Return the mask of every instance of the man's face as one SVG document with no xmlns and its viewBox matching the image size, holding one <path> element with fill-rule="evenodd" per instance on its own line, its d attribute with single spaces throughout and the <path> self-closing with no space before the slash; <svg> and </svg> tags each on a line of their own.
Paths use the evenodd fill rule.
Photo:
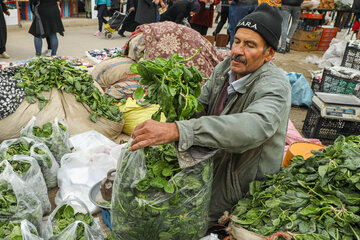
<svg viewBox="0 0 360 240">
<path fill-rule="evenodd" d="M 270 61 L 274 55 L 274 50 L 270 47 L 264 52 L 264 48 L 267 44 L 260 34 L 250 29 L 246 28 L 239 28 L 235 35 L 234 40 L 231 51 L 231 56 L 230 69 L 237 75 L 237 79 L 255 71 L 259 68 L 266 62 Z"/>
</svg>

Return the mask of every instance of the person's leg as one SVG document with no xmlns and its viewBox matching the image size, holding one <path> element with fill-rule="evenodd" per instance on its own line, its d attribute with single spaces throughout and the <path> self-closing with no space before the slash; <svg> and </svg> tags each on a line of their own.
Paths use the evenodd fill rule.
<svg viewBox="0 0 360 240">
<path fill-rule="evenodd" d="M 41 56 L 42 42 L 42 38 L 40 37 L 34 37 L 34 43 L 36 52 L 36 56 Z"/>
<path fill-rule="evenodd" d="M 190 23 L 192 29 L 193 29 L 201 34 L 202 34 L 201 31 L 202 33 L 202 28 L 201 27 L 203 26 L 196 24 Z"/>
<path fill-rule="evenodd" d="M 1 54 L 6 51 L 6 48 L 4 47 L 0 47 L 0 54 Z"/>
<path fill-rule="evenodd" d="M 285 5 L 284 4 L 281 8 L 281 12 L 283 20 L 282 21 L 281 41 L 280 49 L 281 51 L 285 51 L 286 45 L 286 41 L 288 29 L 289 21 L 290 16 L 289 7 Z"/>
<path fill-rule="evenodd" d="M 301 8 L 299 7 L 291 7 L 291 11 L 292 23 L 289 31 L 287 37 L 287 42 L 290 42 L 290 40 L 295 32 L 297 28 L 297 26 L 299 22 L 301 12 Z"/>
<path fill-rule="evenodd" d="M 220 21 L 217 26 L 214 32 L 213 33 L 214 37 L 215 36 L 219 33 L 220 33 L 221 30 L 225 24 L 228 18 L 228 11 L 229 13 L 228 7 L 222 7 L 221 12 L 221 16 Z"/>
<path fill-rule="evenodd" d="M 48 35 L 46 38 L 47 45 L 47 49 L 50 50 L 51 50 L 51 43 L 50 38 Z"/>
<path fill-rule="evenodd" d="M 58 47 L 58 39 L 56 33 L 50 33 L 49 36 L 51 47 L 51 56 L 56 56 Z"/>
</svg>

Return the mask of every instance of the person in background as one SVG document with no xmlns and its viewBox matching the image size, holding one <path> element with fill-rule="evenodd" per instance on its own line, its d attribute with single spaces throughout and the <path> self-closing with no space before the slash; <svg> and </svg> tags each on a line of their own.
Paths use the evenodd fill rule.
<svg viewBox="0 0 360 240">
<path fill-rule="evenodd" d="M 48 57 L 52 56 L 51 55 L 51 44 L 50 37 L 47 36 L 46 39 L 47 45 L 47 49 L 43 51 L 43 53 L 42 54 Z M 61 15 L 60 1 L 58 0 L 57 1 L 57 2 L 60 14 Z"/>
<path fill-rule="evenodd" d="M 139 24 L 135 22 L 136 8 L 137 4 L 137 0 L 128 0 L 127 5 L 127 16 L 124 20 L 122 25 L 118 32 L 118 34 L 122 37 L 126 37 L 124 34 L 125 31 L 131 32 L 135 31 L 136 28 Z"/>
<path fill-rule="evenodd" d="M 200 11 L 191 18 L 190 22 L 191 28 L 195 30 L 201 34 L 202 35 L 207 35 L 208 28 L 212 26 L 213 22 L 214 10 L 214 6 L 218 4 L 219 4 L 220 0 L 199 0 L 200 6 Z"/>
<path fill-rule="evenodd" d="M 10 12 L 5 4 L 3 0 L 0 0 L 0 56 L 1 58 L 5 58 L 7 59 L 11 57 L 6 53 L 7 30 L 6 23 L 5 21 L 4 14 L 4 13 L 8 16 L 10 16 Z"/>
<path fill-rule="evenodd" d="M 149 23 L 153 23 L 157 21 L 156 20 L 158 12 L 158 5 L 160 4 L 160 0 L 138 0 L 138 2 L 135 17 L 135 22 L 136 22 L 140 25 Z"/>
<path fill-rule="evenodd" d="M 299 22 L 301 11 L 301 5 L 304 0 L 282 0 L 281 12 L 283 18 L 282 25 L 281 44 L 279 49 L 278 50 L 279 54 L 280 53 L 286 54 L 285 53 L 290 51 L 290 41 L 296 29 Z M 290 16 L 291 18 L 291 26 L 289 31 L 289 26 Z"/>
<path fill-rule="evenodd" d="M 234 39 L 234 38 L 236 31 L 236 27 L 239 21 L 246 16 L 252 12 L 258 5 L 258 4 L 257 0 L 232 0 L 232 1 L 229 7 L 229 22 L 230 42 L 230 47 L 232 46 Z"/>
<path fill-rule="evenodd" d="M 217 24 L 219 21 L 221 14 L 221 4 L 222 6 L 221 1 L 217 6 L 216 4 L 216 9 L 217 15 L 214 22 Z"/>
<path fill-rule="evenodd" d="M 109 12 L 111 9 L 111 0 L 95 0 L 95 3 L 97 7 L 98 12 L 97 16 L 98 20 L 98 30 L 93 34 L 96 36 L 100 36 L 102 31 L 103 23 L 107 24 L 107 20 L 106 20 L 103 18 L 109 16 Z"/>
<path fill-rule="evenodd" d="M 135 151 L 146 146 L 153 146 L 172 142 L 176 142 L 178 161 L 181 168 L 191 167 L 204 160 L 213 157 L 214 170 L 209 212 L 209 232 L 213 232 L 218 220 L 226 210 L 231 212 L 231 208 L 248 192 L 250 182 L 264 179 L 265 174 L 273 174 L 279 171 L 281 166 L 291 104 L 291 87 L 288 79 L 282 70 L 276 67 L 271 61 L 275 54 L 280 38 L 282 17 L 279 9 L 263 2 L 255 11 L 242 19 L 235 28 L 236 32 L 230 56 L 216 66 L 210 78 L 202 88 L 198 101 L 204 106 L 204 111 L 195 115 L 192 119 L 170 123 L 148 120 L 138 125 L 132 133 L 131 151 Z"/>
<path fill-rule="evenodd" d="M 200 11 L 200 5 L 198 1 L 196 0 L 179 0 L 179 1 L 175 3 L 165 12 L 161 15 L 161 17 L 160 21 L 171 21 L 180 24 L 183 22 L 184 18 L 188 18 L 188 17 L 192 16 Z"/>
<path fill-rule="evenodd" d="M 110 18 L 115 12 L 116 11 L 120 11 L 121 6 L 123 2 L 123 0 L 111 0 L 111 5 L 110 14 Z"/>
<path fill-rule="evenodd" d="M 42 42 L 42 38 L 49 37 L 51 50 L 51 56 L 56 56 L 59 42 L 58 44 L 57 32 L 64 37 L 64 29 L 63 24 L 61 20 L 59 8 L 57 0 L 30 0 L 30 7 L 33 14 L 33 21 L 28 32 L 34 36 L 34 43 L 36 52 L 36 56 L 41 56 Z"/>
<path fill-rule="evenodd" d="M 221 30 L 227 21 L 228 21 L 229 17 L 229 3 L 230 5 L 232 1 L 226 0 L 221 0 L 221 4 L 220 2 L 221 8 L 221 17 L 220 21 L 217 26 L 213 33 L 213 36 L 216 36 Z M 227 32 L 229 31 L 228 29 Z"/>
</svg>

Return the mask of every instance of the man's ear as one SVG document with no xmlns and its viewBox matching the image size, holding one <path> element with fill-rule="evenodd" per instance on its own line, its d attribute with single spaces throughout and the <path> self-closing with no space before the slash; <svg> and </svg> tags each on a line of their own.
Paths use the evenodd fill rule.
<svg viewBox="0 0 360 240">
<path fill-rule="evenodd" d="M 274 55 L 275 55 L 275 51 L 272 47 L 268 47 L 268 48 L 265 53 L 265 57 L 264 61 L 267 62 L 273 59 Z"/>
</svg>

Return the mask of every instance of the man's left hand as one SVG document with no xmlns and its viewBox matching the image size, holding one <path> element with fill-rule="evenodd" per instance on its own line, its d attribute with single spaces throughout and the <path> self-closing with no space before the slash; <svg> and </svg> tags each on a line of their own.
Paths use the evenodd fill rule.
<svg viewBox="0 0 360 240">
<path fill-rule="evenodd" d="M 8 16 L 10 16 L 10 12 L 11 11 L 7 10 L 3 12 Z"/>
<path fill-rule="evenodd" d="M 106 10 L 110 11 L 111 10 L 111 6 L 106 8 L 108 9 Z"/>
<path fill-rule="evenodd" d="M 176 123 L 170 123 L 160 122 L 152 120 L 148 120 L 136 126 L 131 136 L 133 139 L 130 150 L 133 151 L 149 146 L 164 144 L 176 141 L 179 139 L 179 135 L 178 128 Z"/>
</svg>

